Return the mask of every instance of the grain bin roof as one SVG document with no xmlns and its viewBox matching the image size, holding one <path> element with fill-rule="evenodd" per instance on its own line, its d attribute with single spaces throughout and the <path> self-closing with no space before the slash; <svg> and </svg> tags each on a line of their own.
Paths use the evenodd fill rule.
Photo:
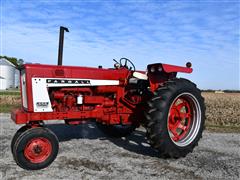
<svg viewBox="0 0 240 180">
<path fill-rule="evenodd" d="M 12 63 L 8 61 L 8 60 L 4 58 L 0 58 L 0 65 L 13 66 L 15 68 L 17 67 Z"/>
</svg>

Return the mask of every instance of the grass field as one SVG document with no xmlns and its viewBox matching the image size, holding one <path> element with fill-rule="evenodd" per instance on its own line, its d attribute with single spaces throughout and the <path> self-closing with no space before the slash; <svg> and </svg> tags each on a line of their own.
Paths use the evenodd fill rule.
<svg viewBox="0 0 240 180">
<path fill-rule="evenodd" d="M 202 94 L 205 99 L 206 111 L 206 125 L 207 129 L 214 131 L 235 132 L 240 132 L 240 93 L 222 93 L 224 94 L 208 93 L 204 92 Z M 13 92 L 0 92 L 0 112 L 8 113 L 9 112 L 13 109 L 19 107 L 20 107 L 21 101 L 20 97 L 20 93 L 15 91 Z"/>
<path fill-rule="evenodd" d="M 8 95 L 12 96 L 10 95 L 15 96 L 20 96 L 20 92 L 16 90 L 17 91 L 0 91 L 0 96 L 4 96 Z"/>
</svg>

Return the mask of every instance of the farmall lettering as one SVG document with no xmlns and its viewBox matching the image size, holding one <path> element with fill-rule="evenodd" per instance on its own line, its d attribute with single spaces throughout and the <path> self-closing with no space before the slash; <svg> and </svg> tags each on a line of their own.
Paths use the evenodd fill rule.
<svg viewBox="0 0 240 180">
<path fill-rule="evenodd" d="M 121 58 L 118 62 L 116 59 L 113 68 L 68 66 L 62 66 L 63 35 L 67 28 L 60 27 L 59 56 L 58 65 L 26 64 L 21 67 L 21 80 L 22 108 L 13 111 L 11 117 L 16 124 L 24 124 L 14 136 L 12 140 L 11 149 L 15 160 L 19 166 L 25 169 L 32 170 L 45 168 L 52 163 L 57 156 L 59 146 L 58 137 L 42 122 L 50 120 L 64 120 L 66 125 L 77 125 L 88 120 L 96 120 L 96 125 L 106 134 L 113 137 L 129 136 L 137 127 L 142 126 L 146 128 L 146 132 L 150 145 L 158 151 L 160 156 L 172 158 L 184 157 L 194 149 L 202 135 L 204 123 L 205 111 L 204 101 L 199 90 L 194 83 L 186 79 L 177 77 L 177 73 L 192 73 L 191 63 L 187 63 L 186 67 L 157 63 L 147 65 L 146 71 L 136 70 L 134 64 L 128 58 Z"/>
<path fill-rule="evenodd" d="M 55 84 L 86 84 L 84 85 L 89 84 L 90 84 L 90 80 L 74 80 L 60 79 L 48 79 L 46 80 L 48 84 L 54 83 Z"/>
</svg>

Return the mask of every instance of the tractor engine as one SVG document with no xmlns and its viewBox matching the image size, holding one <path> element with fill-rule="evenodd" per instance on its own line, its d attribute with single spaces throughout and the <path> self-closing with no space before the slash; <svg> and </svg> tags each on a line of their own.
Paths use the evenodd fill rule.
<svg viewBox="0 0 240 180">
<path fill-rule="evenodd" d="M 124 121 L 129 123 L 129 116 L 133 117 L 134 112 L 136 112 L 136 107 L 142 100 L 141 92 L 128 86 L 122 88 L 115 86 L 99 86 L 97 87 L 71 87 L 53 88 L 49 90 L 49 94 L 50 100 L 52 106 L 53 112 L 96 112 L 96 114 L 103 114 L 99 120 L 108 123 L 111 121 L 113 115 L 115 117 L 119 123 L 118 115 Z M 80 122 L 79 120 L 75 120 L 74 119 L 75 124 L 79 124 Z M 68 122 L 72 122 L 73 120 L 68 120 Z M 124 112 L 124 114 L 120 113 Z"/>
<path fill-rule="evenodd" d="M 101 89 L 102 88 L 87 88 L 83 87 L 85 88 L 60 88 L 51 90 L 50 94 L 50 98 L 53 110 L 53 111 L 57 112 L 74 111 L 89 111 L 94 109 L 97 107 L 106 108 L 113 107 L 116 103 L 116 97 L 115 93 L 110 91 L 106 92 L 106 91 L 102 92 L 105 94 L 101 94 Z"/>
</svg>

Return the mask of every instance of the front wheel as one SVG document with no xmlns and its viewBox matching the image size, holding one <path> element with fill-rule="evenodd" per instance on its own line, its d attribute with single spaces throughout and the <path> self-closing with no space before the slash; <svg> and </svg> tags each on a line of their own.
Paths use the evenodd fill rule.
<svg viewBox="0 0 240 180">
<path fill-rule="evenodd" d="M 29 127 L 25 125 L 26 126 L 23 126 L 19 129 L 17 131 L 13 137 L 11 143 L 11 151 L 13 154 L 13 147 L 16 141 L 19 137 L 20 136 L 22 136 L 20 135 L 26 131 L 26 130 L 30 128 L 31 127 Z"/>
<path fill-rule="evenodd" d="M 24 169 L 31 170 L 37 170 L 42 169 L 46 167 L 52 163 L 56 157 L 58 153 L 59 143 L 58 145 L 58 140 L 56 136 L 53 132 L 46 128 L 40 127 L 36 127 L 38 128 L 33 128 L 25 130 L 21 135 L 17 137 L 17 138 L 13 144 L 12 151 L 14 159 L 18 165 Z"/>
<path fill-rule="evenodd" d="M 185 79 L 175 79 L 170 81 L 166 82 L 164 86 L 157 89 L 154 95 L 148 103 L 145 114 L 147 127 L 147 135 L 151 145 L 158 150 L 162 156 L 167 157 L 175 157 L 173 158 L 183 157 L 190 152 L 192 152 L 194 147 L 196 146 L 199 140 L 202 136 L 202 132 L 204 127 L 205 117 L 205 109 L 204 100 L 199 89 L 197 89 L 195 84 Z"/>
</svg>

